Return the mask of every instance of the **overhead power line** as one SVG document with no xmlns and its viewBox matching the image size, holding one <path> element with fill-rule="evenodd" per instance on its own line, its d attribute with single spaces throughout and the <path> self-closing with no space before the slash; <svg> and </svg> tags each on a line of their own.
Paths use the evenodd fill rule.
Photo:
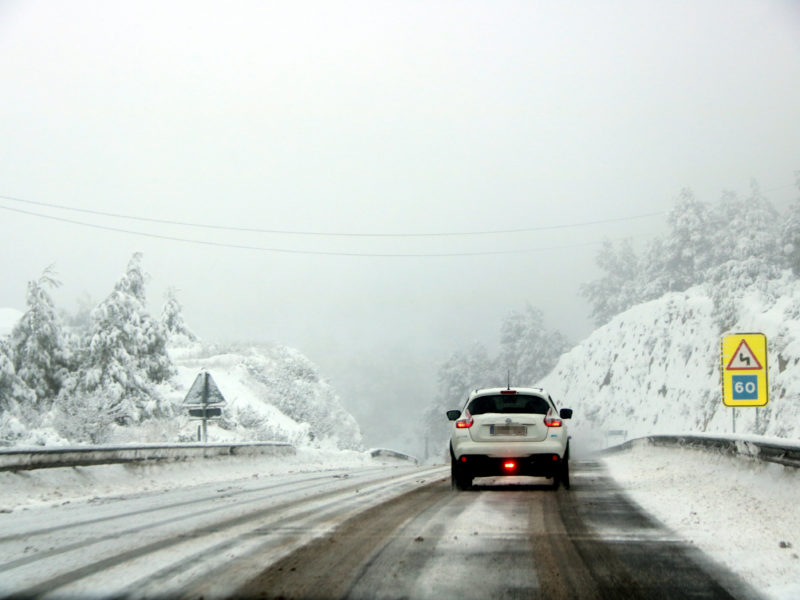
<svg viewBox="0 0 800 600">
<path fill-rule="evenodd" d="M 567 245 L 531 248 L 489 251 L 460 252 L 444 253 L 386 253 L 321 251 L 297 249 L 275 248 L 186 238 L 132 230 L 90 223 L 4 206 L 0 206 L 0 209 L 54 221 L 72 224 L 95 229 L 150 238 L 191 244 L 274 253 L 328 256 L 357 257 L 404 258 L 466 257 L 533 253 L 554 250 L 562 250 L 601 244 L 601 240 Z"/>
<path fill-rule="evenodd" d="M 65 205 L 41 202 L 10 196 L 0 195 L 0 199 L 32 205 L 92 215 L 152 223 L 225 231 L 296 236 L 374 238 L 413 238 L 436 237 L 486 236 L 490 235 L 526 233 L 582 227 L 642 219 L 666 214 L 667 211 L 657 211 L 627 216 L 589 221 L 510 229 L 498 230 L 447 232 L 366 233 L 360 232 L 331 232 L 288 230 L 230 226 L 155 218 L 78 208 Z M 15 210 L 7 207 L 0 207 L 9 210 Z"/>
</svg>

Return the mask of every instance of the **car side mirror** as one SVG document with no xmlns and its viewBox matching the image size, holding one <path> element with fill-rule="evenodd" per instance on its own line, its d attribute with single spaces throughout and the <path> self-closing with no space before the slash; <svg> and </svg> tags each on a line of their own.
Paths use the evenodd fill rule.
<svg viewBox="0 0 800 600">
<path fill-rule="evenodd" d="M 446 413 L 449 421 L 453 421 L 457 420 L 460 416 L 462 411 L 458 410 L 448 410 Z"/>
<path fill-rule="evenodd" d="M 562 408 L 560 411 L 560 418 L 565 420 L 570 419 L 572 418 L 573 410 L 568 408 Z"/>
</svg>

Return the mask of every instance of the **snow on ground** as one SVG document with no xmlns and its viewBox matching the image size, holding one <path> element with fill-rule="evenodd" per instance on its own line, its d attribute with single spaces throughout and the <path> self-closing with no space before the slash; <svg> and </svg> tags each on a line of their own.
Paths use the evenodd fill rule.
<svg viewBox="0 0 800 600">
<path fill-rule="evenodd" d="M 301 447 L 294 456 L 222 457 L 191 461 L 81 467 L 40 469 L 15 473 L 0 471 L 0 512 L 8 512 L 35 505 L 56 505 L 98 497 L 119 496 L 185 487 L 215 482 L 299 472 L 312 472 L 380 465 L 412 464 L 392 457 L 373 458 L 368 452 L 342 451 L 325 451 Z"/>
<path fill-rule="evenodd" d="M 636 502 L 683 538 L 766 594 L 770 598 L 784 600 L 800 598 L 800 512 L 796 509 L 800 496 L 800 472 L 796 469 L 750 459 L 695 449 L 656 447 L 638 443 L 633 449 L 608 456 L 604 459 L 610 473 Z"/>
<path fill-rule="evenodd" d="M 311 361 L 295 349 L 279 346 L 234 345 L 226 347 L 194 343 L 169 348 L 177 374 L 168 385 L 161 385 L 160 392 L 175 405 L 181 404 L 199 372 L 208 370 L 226 399 L 223 422 L 209 430 L 215 441 L 287 441 L 296 446 L 328 446 L 342 449 L 359 450 L 363 448 L 361 433 L 355 419 L 344 409 L 338 396 Z M 197 423 L 184 420 L 181 439 L 193 439 Z"/>
<path fill-rule="evenodd" d="M 800 442 L 800 282 L 788 277 L 769 283 L 773 292 L 769 296 L 755 286 L 743 292 L 739 301 L 737 319 L 730 331 L 720 331 L 718 310 L 706 286 L 696 286 L 684 292 L 667 294 L 659 299 L 635 306 L 615 317 L 561 357 L 553 370 L 540 383 L 561 405 L 575 409 L 570 431 L 585 446 L 603 447 L 608 432 L 624 430 L 628 438 L 663 433 L 727 433 L 732 431 L 730 409 L 722 405 L 720 382 L 720 341 L 727 332 L 762 332 L 767 336 L 769 351 L 768 378 L 771 391 L 769 406 L 760 409 L 756 426 L 756 410 L 738 409 L 735 430 Z"/>
<path fill-rule="evenodd" d="M 226 398 L 228 411 L 244 408 L 254 413 L 254 418 L 262 419 L 269 424 L 270 430 L 273 434 L 268 438 L 289 441 L 295 444 L 307 442 L 310 426 L 306 423 L 299 423 L 286 415 L 273 405 L 259 399 L 259 391 L 251 377 L 247 376 L 244 357 L 236 354 L 225 354 L 206 361 L 185 361 L 188 365 L 177 362 L 174 380 L 182 383 L 184 387 L 178 389 L 173 395 L 172 399 L 176 404 L 182 401 L 200 371 L 205 367 L 212 373 L 215 381 Z M 236 430 L 228 431 L 221 429 L 212 422 L 210 429 L 215 441 L 224 442 L 239 441 L 242 432 Z M 194 421 L 189 423 L 189 429 L 193 429 L 198 423 Z"/>
</svg>

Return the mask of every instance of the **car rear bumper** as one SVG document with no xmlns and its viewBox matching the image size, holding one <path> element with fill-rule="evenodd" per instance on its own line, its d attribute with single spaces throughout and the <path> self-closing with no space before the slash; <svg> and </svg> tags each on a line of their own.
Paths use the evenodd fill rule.
<svg viewBox="0 0 800 600">
<path fill-rule="evenodd" d="M 473 477 L 498 476 L 506 475 L 511 476 L 553 477 L 558 471 L 561 464 L 561 457 L 553 452 L 546 454 L 533 454 L 528 456 L 499 458 L 490 456 L 465 454 L 458 458 L 458 464 Z"/>
<path fill-rule="evenodd" d="M 498 443 L 475 442 L 464 438 L 453 440 L 452 445 L 453 453 L 456 459 L 466 455 L 482 456 L 499 459 L 508 458 L 516 458 L 556 454 L 560 459 L 565 454 L 566 442 L 560 437 L 538 442 L 520 442 Z"/>
</svg>

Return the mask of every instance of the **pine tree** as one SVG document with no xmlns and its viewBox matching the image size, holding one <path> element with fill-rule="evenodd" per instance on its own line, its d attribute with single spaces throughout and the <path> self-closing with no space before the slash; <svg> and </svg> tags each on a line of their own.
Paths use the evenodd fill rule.
<svg viewBox="0 0 800 600">
<path fill-rule="evenodd" d="M 702 281 L 706 272 L 714 264 L 714 235 L 715 227 L 709 205 L 696 199 L 690 189 L 683 189 L 667 220 L 671 229 L 662 249 L 663 253 L 660 263 L 661 271 L 658 275 L 663 281 L 667 291 L 683 291 Z"/>
<path fill-rule="evenodd" d="M 713 265 L 719 266 L 731 261 L 742 262 L 752 258 L 758 259 L 765 265 L 779 266 L 783 261 L 783 253 L 780 245 L 781 231 L 779 215 L 770 202 L 763 196 L 757 183 L 753 180 L 750 193 L 745 199 L 732 192 L 725 192 L 715 208 L 715 229 L 712 242 L 716 254 Z"/>
<path fill-rule="evenodd" d="M 602 277 L 581 286 L 580 293 L 592 304 L 592 315 L 598 325 L 602 325 L 609 321 L 613 316 L 641 301 L 642 297 L 642 289 L 641 264 L 629 240 L 620 241 L 618 250 L 611 241 L 605 240 L 596 257 L 597 266 L 605 273 Z"/>
<path fill-rule="evenodd" d="M 781 228 L 778 214 L 771 204 L 761 193 L 756 182 L 752 182 L 750 195 L 743 199 L 730 192 L 725 193 L 717 206 L 717 222 L 721 224 L 714 242 L 716 253 L 715 265 L 707 272 L 706 278 L 715 307 L 718 325 L 722 331 L 735 323 L 739 298 L 745 289 L 755 287 L 767 294 L 770 281 L 778 278 L 786 264 L 786 259 L 781 246 Z"/>
<path fill-rule="evenodd" d="M 499 366 L 509 372 L 512 385 L 525 386 L 533 386 L 552 369 L 561 354 L 570 348 L 570 344 L 561 332 L 548 330 L 544 325 L 544 318 L 542 312 L 528 304 L 524 311 L 513 311 L 503 322 L 501 328 Z"/>
<path fill-rule="evenodd" d="M 790 208 L 781 232 L 781 250 L 787 266 L 792 269 L 794 274 L 800 276 L 800 197 L 799 197 Z M 795 174 L 797 188 L 800 190 L 800 169 Z"/>
<path fill-rule="evenodd" d="M 10 413 L 17 414 L 22 406 L 32 406 L 35 402 L 36 398 L 35 394 L 17 374 L 13 362 L 13 352 L 10 346 L 4 339 L 0 339 L 0 414 Z"/>
<path fill-rule="evenodd" d="M 151 385 L 167 380 L 172 374 L 171 362 L 166 350 L 166 334 L 161 325 L 148 314 L 145 307 L 144 274 L 141 267 L 141 254 L 137 253 L 130 260 L 126 272 L 115 285 L 113 291 L 92 313 L 92 321 L 85 359 L 83 376 L 78 383 L 79 391 L 90 395 L 99 388 L 103 389 L 112 401 L 109 408 L 115 412 L 117 422 L 124 424 L 163 414 L 168 409 Z"/>
<path fill-rule="evenodd" d="M 13 361 L 13 353 L 6 340 L 0 338 L 0 445 L 12 444 L 25 435 L 26 423 L 36 419 L 37 415 L 30 409 L 35 405 L 36 395 L 15 372 Z"/>
<path fill-rule="evenodd" d="M 47 267 L 38 280 L 28 282 L 27 303 L 28 309 L 13 330 L 10 341 L 13 352 L 15 369 L 17 374 L 36 395 L 35 406 L 37 411 L 44 412 L 50 409 L 54 400 L 59 392 L 66 372 L 67 354 L 63 341 L 60 322 L 56 316 L 53 301 L 47 290 L 56 288 L 61 284 L 55 277 L 52 267 Z"/>
<path fill-rule="evenodd" d="M 496 361 L 492 359 L 483 344 L 476 342 L 465 351 L 455 351 L 440 367 L 438 373 L 438 392 L 436 398 L 422 416 L 422 427 L 429 441 L 436 446 L 448 437 L 449 426 L 445 414 L 446 410 L 461 408 L 471 389 L 505 385 L 505 374 L 499 372 Z"/>
<path fill-rule="evenodd" d="M 709 283 L 719 310 L 722 321 L 727 322 L 732 314 L 731 307 L 723 307 L 721 303 L 733 301 L 739 291 L 755 283 L 762 284 L 779 276 L 782 268 L 791 265 L 800 275 L 800 204 L 791 212 L 785 225 L 781 229 L 779 215 L 754 181 L 749 195 L 743 199 L 731 192 L 725 192 L 719 202 L 713 206 L 696 199 L 689 189 L 682 191 L 668 217 L 670 231 L 666 237 L 654 239 L 645 252 L 643 260 L 638 259 L 629 243 L 624 242 L 617 248 L 607 240 L 597 255 L 597 264 L 604 273 L 602 277 L 581 286 L 581 293 L 592 304 L 592 315 L 599 326 L 606 323 L 614 316 L 636 304 L 658 298 L 669 291 L 683 291 L 695 285 Z"/>
<path fill-rule="evenodd" d="M 174 343 L 191 342 L 197 341 L 197 337 L 186 325 L 183 316 L 183 307 L 177 299 L 177 290 L 173 287 L 169 287 L 166 293 L 166 300 L 161 313 L 161 324 L 168 336 L 170 341 Z"/>
</svg>

